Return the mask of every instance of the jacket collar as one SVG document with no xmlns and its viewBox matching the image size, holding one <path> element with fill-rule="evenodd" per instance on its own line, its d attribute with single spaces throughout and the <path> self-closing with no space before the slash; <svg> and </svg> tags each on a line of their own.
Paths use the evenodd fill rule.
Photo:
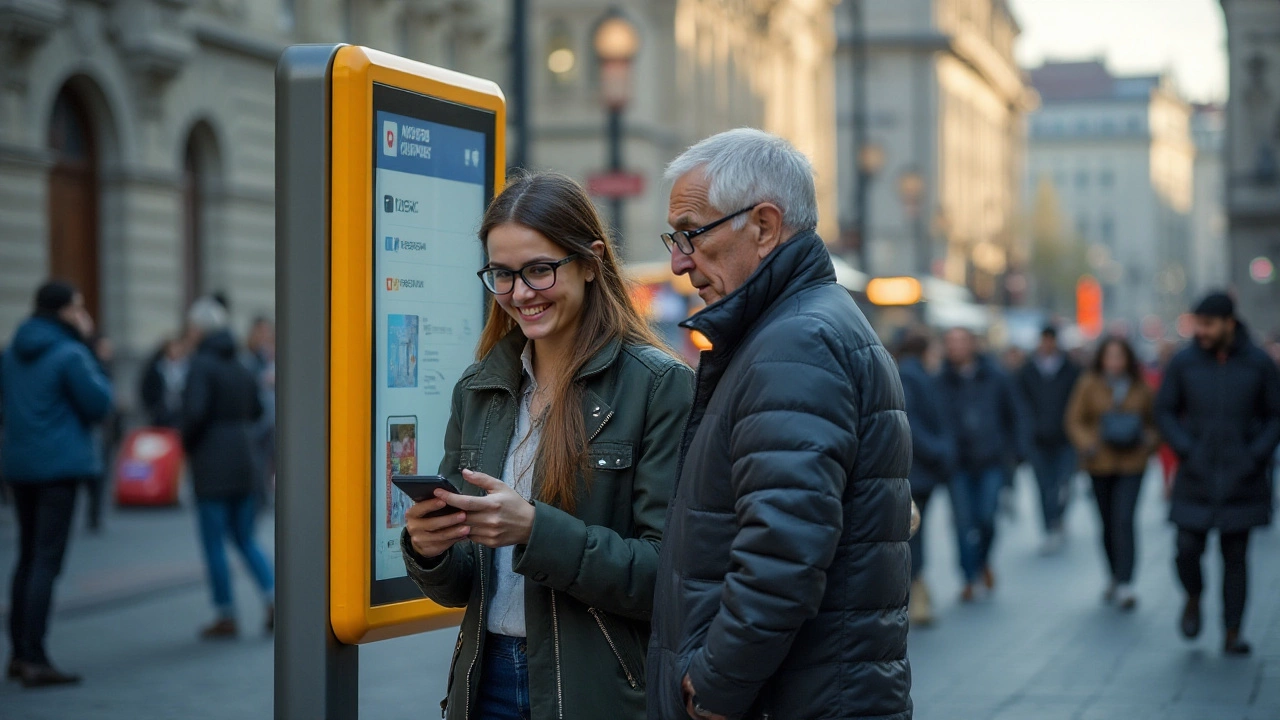
<svg viewBox="0 0 1280 720">
<path fill-rule="evenodd" d="M 508 391 L 512 396 L 518 395 L 522 381 L 523 366 L 521 356 L 528 341 L 519 329 L 513 329 L 479 362 L 479 368 L 466 387 L 471 390 L 482 389 L 500 389 Z M 614 363 L 621 351 L 622 343 L 617 339 L 612 339 L 591 358 L 574 379 L 581 380 L 604 371 Z"/>
<path fill-rule="evenodd" d="M 834 268 L 825 245 L 815 231 L 800 232 L 773 250 L 762 262 L 742 286 L 685 321 L 679 326 L 701 332 L 711 342 L 715 353 L 730 352 L 768 310 L 790 297 L 806 289 L 835 281 Z"/>
</svg>

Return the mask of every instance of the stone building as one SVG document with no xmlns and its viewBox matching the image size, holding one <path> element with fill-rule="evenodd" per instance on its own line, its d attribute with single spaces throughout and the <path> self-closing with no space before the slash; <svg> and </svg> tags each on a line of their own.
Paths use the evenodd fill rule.
<svg viewBox="0 0 1280 720">
<path fill-rule="evenodd" d="M 115 340 L 121 356 L 122 402 L 131 403 L 137 362 L 165 336 L 177 332 L 187 301 L 203 292 L 225 291 L 239 330 L 256 314 L 272 314 L 274 298 L 274 68 L 280 51 L 290 43 L 344 41 L 373 47 L 508 84 L 511 2 L 498 0 L 39 0 L 0 4 L 0 344 L 29 312 L 33 290 L 47 276 L 65 277 L 82 287 L 102 330 Z M 667 160 L 710 131 L 751 124 L 785 134 L 814 159 L 821 186 L 824 227 L 834 236 L 835 197 L 832 0 L 633 0 L 616 4 L 639 29 L 643 45 L 636 62 L 636 94 L 624 121 L 626 165 L 648 179 L 644 196 L 627 203 L 623 228 L 632 259 L 661 258 L 657 234 L 665 228 L 665 192 L 659 178 Z M 528 37 L 531 88 L 529 164 L 565 170 L 581 179 L 604 165 L 604 120 L 590 38 L 596 24 L 613 4 L 597 0 L 546 0 L 532 4 Z M 547 57 L 558 48 L 572 53 L 549 68 Z"/>
<path fill-rule="evenodd" d="M 1230 85 L 1227 118 L 1225 170 L 1230 253 L 1230 278 L 1244 318 L 1260 331 L 1280 334 L 1280 225 L 1280 4 L 1271 0 L 1222 0 L 1227 27 Z"/>
<path fill-rule="evenodd" d="M 1028 182 L 1051 181 L 1075 237 L 1087 246 L 1091 266 L 1103 285 L 1105 318 L 1135 332 L 1142 321 L 1154 316 L 1167 328 L 1187 306 L 1192 245 L 1191 226 L 1195 148 L 1191 133 L 1191 108 L 1164 75 L 1114 76 L 1101 60 L 1045 64 L 1030 73 L 1042 105 L 1029 119 Z"/>
<path fill-rule="evenodd" d="M 1024 145 L 1024 114 L 1035 102 L 1014 59 L 1014 44 L 1021 29 L 1004 0 L 861 0 L 866 52 L 867 147 L 854 148 L 854 67 L 857 38 L 853 3 L 846 2 L 837 9 L 839 46 L 837 62 L 838 130 L 840 141 L 840 219 L 847 240 L 856 220 L 860 157 L 871 162 L 860 174 L 868 180 L 867 261 L 872 275 L 932 274 L 971 288 L 984 302 L 1008 299 L 1008 272 L 1026 260 L 1016 222 L 1019 214 Z"/>
</svg>

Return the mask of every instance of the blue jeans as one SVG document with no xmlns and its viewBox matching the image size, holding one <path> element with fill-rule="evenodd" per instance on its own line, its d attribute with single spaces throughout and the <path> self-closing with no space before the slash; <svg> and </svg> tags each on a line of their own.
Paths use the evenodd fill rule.
<svg viewBox="0 0 1280 720">
<path fill-rule="evenodd" d="M 961 569 L 966 583 L 975 583 L 987 564 L 995 533 L 995 521 L 1004 474 L 1001 466 L 993 466 L 975 471 L 960 471 L 950 482 L 950 492 L 957 533 Z"/>
<path fill-rule="evenodd" d="M 531 712 L 530 705 L 526 639 L 494 634 L 489 634 L 486 639 L 481 675 L 478 704 L 478 717 L 488 720 L 529 720 Z"/>
<path fill-rule="evenodd" d="M 1034 444 L 1029 459 L 1033 469 L 1039 489 L 1043 521 L 1046 532 L 1061 528 L 1069 490 L 1069 483 L 1077 468 L 1075 451 L 1070 445 L 1054 446 Z"/>
<path fill-rule="evenodd" d="M 202 499 L 197 501 L 200 533 L 214 605 L 221 617 L 234 617 L 234 609 L 230 571 L 225 548 L 226 539 L 229 534 L 267 600 L 271 601 L 274 583 L 270 562 L 254 537 L 256 510 L 253 496 L 246 494 L 230 498 Z"/>
</svg>

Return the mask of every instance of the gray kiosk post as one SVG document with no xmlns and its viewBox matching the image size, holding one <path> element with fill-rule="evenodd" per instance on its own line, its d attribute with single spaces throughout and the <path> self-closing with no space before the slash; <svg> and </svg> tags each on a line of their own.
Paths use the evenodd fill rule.
<svg viewBox="0 0 1280 720">
<path fill-rule="evenodd" d="M 329 430 L 329 280 L 330 276 L 329 177 L 330 69 L 340 44 L 290 46 L 281 56 L 276 71 L 276 303 L 278 319 L 277 522 L 276 526 L 277 586 L 277 624 L 275 634 L 275 717 L 279 720 L 354 720 L 358 714 L 358 646 L 341 644 L 332 633 L 330 620 L 329 455 L 327 451 Z"/>
</svg>

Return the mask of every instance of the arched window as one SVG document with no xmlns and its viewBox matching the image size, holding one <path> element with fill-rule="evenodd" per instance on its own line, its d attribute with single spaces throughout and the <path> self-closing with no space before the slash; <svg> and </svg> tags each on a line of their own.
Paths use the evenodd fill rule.
<svg viewBox="0 0 1280 720">
<path fill-rule="evenodd" d="M 206 292 L 208 281 L 206 264 L 219 170 L 219 158 L 213 131 L 202 122 L 195 125 L 188 135 L 183 154 L 183 242 L 181 256 L 184 307 Z"/>
<path fill-rule="evenodd" d="M 64 86 L 56 98 L 48 129 L 48 146 L 54 155 L 54 165 L 50 173 L 48 199 L 50 276 L 68 281 L 76 285 L 83 294 L 88 310 L 95 318 L 99 318 L 99 245 L 98 228 L 99 206 L 99 155 L 90 115 L 82 99 L 69 86 Z"/>
</svg>

